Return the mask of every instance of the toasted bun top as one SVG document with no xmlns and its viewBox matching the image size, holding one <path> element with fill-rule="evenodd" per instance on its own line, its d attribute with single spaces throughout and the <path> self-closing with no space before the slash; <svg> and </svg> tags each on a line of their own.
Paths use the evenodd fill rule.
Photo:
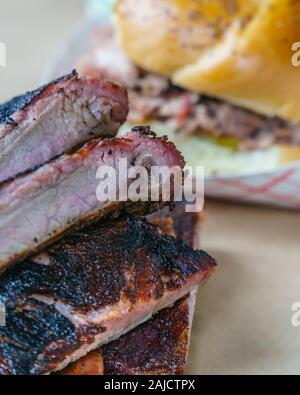
<svg viewBox="0 0 300 395">
<path fill-rule="evenodd" d="M 288 0 L 119 0 L 116 7 L 116 18 L 117 30 L 123 47 L 130 59 L 144 69 L 167 76 L 177 85 L 198 92 L 224 99 L 238 105 L 269 116 L 278 116 L 296 122 L 300 122 L 300 67 L 295 67 L 300 61 L 300 45 L 294 44 L 300 41 L 300 1 Z"/>
</svg>

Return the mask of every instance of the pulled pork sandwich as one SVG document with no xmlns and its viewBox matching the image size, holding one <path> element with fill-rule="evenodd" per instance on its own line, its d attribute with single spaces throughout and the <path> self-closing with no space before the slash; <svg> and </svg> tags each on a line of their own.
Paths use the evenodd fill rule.
<svg viewBox="0 0 300 395">
<path fill-rule="evenodd" d="M 300 3 L 293 1 L 270 0 L 261 1 L 217 0 L 207 1 L 185 0 L 146 0 L 139 2 L 132 0 L 118 0 L 115 9 L 115 26 L 102 26 L 95 32 L 93 50 L 81 60 L 80 73 L 96 75 L 120 82 L 128 88 L 131 108 L 128 120 L 133 124 L 151 124 L 153 129 L 166 131 L 185 155 L 191 165 L 204 165 L 208 174 L 232 174 L 271 170 L 282 164 L 300 160 L 300 114 L 299 110 L 300 94 L 300 73 L 291 60 L 293 56 L 292 45 L 300 38 Z"/>
</svg>

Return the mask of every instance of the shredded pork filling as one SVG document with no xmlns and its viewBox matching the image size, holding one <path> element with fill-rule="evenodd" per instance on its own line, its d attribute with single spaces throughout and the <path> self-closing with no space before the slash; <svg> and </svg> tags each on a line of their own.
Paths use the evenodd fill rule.
<svg viewBox="0 0 300 395">
<path fill-rule="evenodd" d="M 166 122 L 168 126 L 180 133 L 206 135 L 217 140 L 223 137 L 232 139 L 231 143 L 239 150 L 264 149 L 268 148 L 275 144 L 285 144 L 300 145 L 300 126 L 292 124 L 276 117 L 267 117 L 238 107 L 220 100 L 206 97 L 175 87 L 166 78 L 145 73 L 140 73 L 135 87 L 129 90 L 129 96 L 131 107 L 128 120 L 133 123 L 139 120 L 147 120 L 152 119 Z"/>
</svg>

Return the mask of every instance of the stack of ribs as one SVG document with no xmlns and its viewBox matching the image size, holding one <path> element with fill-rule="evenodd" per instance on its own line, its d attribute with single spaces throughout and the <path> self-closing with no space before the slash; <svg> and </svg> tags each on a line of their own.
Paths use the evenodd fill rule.
<svg viewBox="0 0 300 395">
<path fill-rule="evenodd" d="M 120 159 L 127 159 L 128 170 L 135 165 L 179 167 L 183 170 L 185 163 L 181 153 L 165 138 L 159 138 L 147 128 L 135 128 L 122 138 L 114 137 L 128 114 L 128 100 L 126 91 L 119 86 L 90 77 L 78 78 L 76 71 L 0 106 L 0 302 L 6 308 L 6 323 L 0 329 L 0 375 L 78 374 L 179 374 L 184 372 L 196 291 L 200 285 L 204 285 L 215 269 L 215 261 L 203 251 L 197 249 L 199 219 L 196 214 L 185 214 L 183 205 L 162 201 L 129 201 L 100 202 L 96 196 L 97 182 L 96 173 L 100 165 L 109 165 L 117 170 Z"/>
</svg>

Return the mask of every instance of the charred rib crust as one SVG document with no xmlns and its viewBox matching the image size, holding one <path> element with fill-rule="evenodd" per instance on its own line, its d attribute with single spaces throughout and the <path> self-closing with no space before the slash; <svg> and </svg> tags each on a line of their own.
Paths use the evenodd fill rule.
<svg viewBox="0 0 300 395">
<path fill-rule="evenodd" d="M 160 292 L 164 288 L 162 283 L 157 277 L 157 273 L 164 275 L 177 274 L 177 278 L 165 283 L 166 289 L 173 290 L 180 287 L 186 280 L 190 276 L 197 272 L 206 263 L 213 264 L 210 257 L 203 251 L 194 251 L 184 242 L 167 235 L 161 235 L 157 227 L 149 224 L 143 219 L 130 218 L 100 226 L 94 226 L 79 233 L 65 238 L 63 243 L 49 249 L 48 253 L 51 264 L 43 266 L 37 264 L 31 260 L 25 261 L 3 275 L 0 284 L 1 298 L 6 300 L 6 306 L 17 308 L 15 297 L 36 293 L 48 295 L 84 312 L 119 302 L 120 294 L 124 292 L 131 302 L 147 297 L 149 292 L 155 289 L 156 298 L 161 297 Z M 124 276 L 124 270 L 133 271 L 134 279 L 134 292 L 129 288 Z M 9 295 L 13 295 L 12 299 L 6 299 Z M 139 272 L 145 274 L 140 277 Z"/>
<path fill-rule="evenodd" d="M 61 82 L 66 81 L 70 79 L 74 79 L 78 77 L 78 74 L 76 70 L 74 70 L 69 74 L 64 76 L 57 79 L 34 90 L 26 93 L 22 95 L 16 97 L 5 103 L 0 106 L 0 123 L 14 124 L 14 120 L 11 117 L 14 113 L 23 109 L 26 107 L 37 97 L 51 85 L 55 85 Z"/>
<path fill-rule="evenodd" d="M 61 372 L 62 375 L 98 375 L 109 374 L 113 375 L 146 374 L 183 374 L 185 370 L 191 325 L 190 318 L 191 314 L 190 297 L 186 297 L 172 306 L 156 314 L 153 318 L 117 340 L 111 342 L 100 349 L 90 353 Z M 199 214 L 185 212 L 185 203 L 178 203 L 172 211 L 167 207 L 148 217 L 149 221 L 157 226 L 164 233 L 185 241 L 191 246 L 195 246 L 195 242 L 198 235 L 198 226 L 200 221 Z"/>
<path fill-rule="evenodd" d="M 144 125 L 146 126 L 137 126 L 131 129 L 131 133 L 132 132 L 140 133 L 148 136 L 156 137 L 157 136 L 156 133 L 152 131 L 150 126 L 148 125 Z"/>
<path fill-rule="evenodd" d="M 25 298 L 23 303 L 22 298 L 17 300 L 17 304 L 13 308 L 8 307 L 8 318 L 6 327 L 0 329 L 0 349 L 1 357 L 5 363 L 4 368 L 2 363 L 0 363 L 0 373 L 13 375 L 36 374 L 44 369 L 49 369 L 49 365 L 59 361 L 61 357 L 61 353 L 69 352 L 79 346 L 74 325 L 64 317 L 56 311 L 55 307 L 36 302 L 36 301 Z M 35 362 L 42 351 L 45 355 L 39 367 L 35 367 Z M 52 343 L 50 355 L 50 349 L 46 350 L 46 347 Z M 58 343 L 63 338 L 63 344 Z"/>
<path fill-rule="evenodd" d="M 189 339 L 190 324 L 189 297 L 187 297 L 174 304 L 174 306 L 163 310 L 156 314 L 152 319 L 141 325 L 134 330 L 118 339 L 102 347 L 100 351 L 103 363 L 103 370 L 100 374 L 109 375 L 156 374 L 172 374 L 179 375 L 184 374 L 186 362 Z M 163 233 L 176 236 L 177 239 L 183 240 L 191 246 L 195 245 L 195 238 L 197 235 L 197 226 L 199 223 L 199 218 L 198 214 L 185 212 L 185 203 L 176 205 L 173 212 L 167 207 L 148 217 L 148 220 L 157 225 Z M 98 370 L 99 375 L 100 365 L 98 360 L 94 358 L 93 362 L 94 374 Z"/>
<path fill-rule="evenodd" d="M 52 371 L 69 355 L 76 351 L 82 345 L 92 343 L 95 335 L 106 330 L 100 326 L 82 325 L 76 327 L 57 311 L 55 302 L 63 303 L 77 313 L 84 314 L 118 303 L 125 298 L 132 304 L 147 302 L 148 300 L 161 298 L 165 292 L 180 289 L 196 273 L 202 269 L 208 276 L 216 263 L 203 251 L 194 251 L 184 242 L 160 234 L 158 228 L 141 219 L 129 219 L 100 226 L 94 226 L 84 232 L 65 239 L 64 243 L 51 248 L 48 252 L 48 263 L 44 265 L 28 260 L 3 275 L 0 282 L 0 301 L 5 304 L 7 311 L 7 326 L 0 329 L 0 357 L 4 362 L 0 367 L 3 373 L 9 368 L 10 374 L 40 374 Z M 36 300 L 36 295 L 47 298 L 50 302 L 46 303 Z"/>
<path fill-rule="evenodd" d="M 147 373 L 148 374 L 183 374 L 186 361 L 186 354 L 181 350 L 186 350 L 188 346 L 189 324 L 189 310 L 186 298 L 176 303 L 172 308 L 165 309 L 156 314 L 154 318 L 141 325 L 133 331 L 117 340 L 101 348 L 104 366 L 104 375 L 130 375 Z"/>
<path fill-rule="evenodd" d="M 150 222 L 158 226 L 164 233 L 175 236 L 177 239 L 182 240 L 189 244 L 191 247 L 195 246 L 195 238 L 197 235 L 197 227 L 200 222 L 201 218 L 201 214 L 197 213 L 189 213 L 185 211 L 185 207 L 186 203 L 185 202 L 174 204 L 174 207 L 165 207 L 159 211 L 147 217 Z"/>
</svg>

